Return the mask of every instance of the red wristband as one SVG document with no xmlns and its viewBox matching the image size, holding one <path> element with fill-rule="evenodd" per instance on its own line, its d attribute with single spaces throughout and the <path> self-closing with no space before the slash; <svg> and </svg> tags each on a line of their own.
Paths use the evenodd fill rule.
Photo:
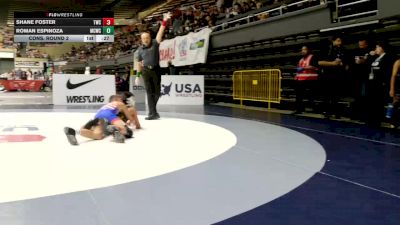
<svg viewBox="0 0 400 225">
<path fill-rule="evenodd" d="M 162 21 L 162 26 L 166 27 L 167 25 L 167 21 L 165 20 Z"/>
</svg>

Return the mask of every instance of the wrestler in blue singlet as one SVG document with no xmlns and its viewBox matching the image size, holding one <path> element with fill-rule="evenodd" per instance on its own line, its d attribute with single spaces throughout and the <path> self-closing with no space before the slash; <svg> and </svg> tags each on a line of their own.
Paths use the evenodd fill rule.
<svg viewBox="0 0 400 225">
<path fill-rule="evenodd" d="M 100 119 L 103 118 L 107 120 L 110 124 L 115 120 L 119 119 L 118 115 L 119 111 L 119 110 L 116 105 L 113 104 L 113 103 L 109 103 L 105 105 L 98 110 L 95 116 L 96 119 Z"/>
</svg>

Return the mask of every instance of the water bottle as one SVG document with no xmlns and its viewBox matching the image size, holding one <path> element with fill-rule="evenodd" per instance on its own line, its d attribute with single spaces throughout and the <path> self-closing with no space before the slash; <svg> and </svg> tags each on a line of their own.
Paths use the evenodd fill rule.
<svg viewBox="0 0 400 225">
<path fill-rule="evenodd" d="M 386 118 L 391 119 L 393 115 L 394 109 L 393 105 L 394 104 L 390 103 L 387 108 L 386 114 Z"/>
</svg>

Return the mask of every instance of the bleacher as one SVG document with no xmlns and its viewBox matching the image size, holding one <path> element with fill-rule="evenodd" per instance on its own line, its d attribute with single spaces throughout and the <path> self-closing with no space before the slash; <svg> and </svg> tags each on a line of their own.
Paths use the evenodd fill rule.
<svg viewBox="0 0 400 225">
<path fill-rule="evenodd" d="M 326 41 L 328 37 L 321 37 L 319 33 L 310 33 L 287 37 L 283 37 L 275 39 L 249 43 L 232 47 L 212 50 L 209 54 L 208 63 L 209 67 L 203 67 L 200 71 L 201 74 L 207 74 L 206 78 L 206 91 L 210 96 L 215 95 L 219 98 L 213 98 L 213 99 L 227 102 L 232 95 L 232 90 L 226 89 L 227 83 L 234 70 L 262 69 L 269 68 L 276 68 L 281 70 L 283 78 L 282 83 L 283 87 L 282 98 L 283 101 L 293 102 L 295 97 L 293 83 L 299 57 L 299 50 L 304 45 L 314 46 L 315 49 L 319 49 L 320 43 Z M 219 79 L 222 75 L 211 75 L 214 74 L 223 74 L 222 76 L 228 79 Z M 227 98 L 222 100 L 221 96 Z M 213 84 L 208 86 L 208 83 Z"/>
<path fill-rule="evenodd" d="M 299 51 L 303 45 L 310 45 L 318 56 L 320 50 L 326 48 L 329 44 L 329 38 L 333 33 L 342 32 L 346 35 L 346 48 L 353 49 L 359 36 L 367 34 L 371 35 L 375 38 L 386 38 L 398 51 L 400 46 L 400 17 L 398 12 L 390 11 L 390 0 L 382 0 L 380 4 L 379 13 L 367 13 L 363 15 L 358 15 L 350 21 L 339 16 L 347 16 L 352 14 L 343 15 L 340 11 L 344 6 L 336 2 L 331 3 L 328 8 L 321 5 L 311 5 L 309 9 L 298 8 L 293 12 L 283 13 L 266 21 L 248 21 L 249 23 L 212 33 L 208 59 L 207 64 L 188 67 L 178 68 L 182 74 L 190 74 L 189 70 L 195 70 L 195 74 L 205 74 L 206 99 L 212 101 L 232 102 L 232 83 L 231 76 L 235 70 L 278 68 L 282 70 L 283 80 L 282 104 L 275 107 L 289 107 L 295 98 L 294 87 L 294 77 L 298 61 L 300 57 Z M 268 32 L 268 28 L 277 26 L 273 24 L 292 24 L 285 21 L 293 21 L 300 20 L 310 15 L 316 15 L 323 16 L 324 22 L 320 28 L 310 29 L 303 32 L 297 32 L 288 35 L 282 30 L 266 33 L 265 37 L 258 40 L 252 38 L 244 39 L 238 38 L 237 33 L 244 29 L 253 29 L 253 31 Z M 154 11 L 146 20 L 159 17 L 164 13 L 181 6 L 187 6 L 193 4 L 216 4 L 206 0 L 200 2 L 186 0 L 169 1 L 161 8 Z M 89 62 L 90 66 L 100 65 L 109 70 L 115 69 L 119 70 L 130 63 L 130 55 L 126 55 L 118 59 Z M 79 67 L 72 63 L 66 67 L 72 70 Z M 344 98 L 343 103 L 347 106 L 352 98 Z M 220 34 L 224 35 L 220 42 L 214 42 Z M 224 45 L 228 40 L 234 44 L 218 46 L 223 42 Z M 264 33 L 256 33 L 261 37 Z M 353 4 L 360 1 L 352 0 Z M 361 13 L 357 10 L 354 14 Z M 248 31 L 254 36 L 254 32 Z M 319 13 L 323 11 L 328 13 Z"/>
<path fill-rule="evenodd" d="M 185 8 L 196 4 L 197 5 L 201 7 L 201 6 L 208 5 L 215 5 L 216 0 L 202 0 L 198 1 L 194 0 L 176 0 L 174 1 L 166 1 L 168 2 L 163 5 L 163 7 L 157 7 L 151 14 L 146 16 L 144 19 L 146 21 L 150 21 L 154 18 L 162 17 L 164 13 L 173 11 L 180 8 Z"/>
</svg>

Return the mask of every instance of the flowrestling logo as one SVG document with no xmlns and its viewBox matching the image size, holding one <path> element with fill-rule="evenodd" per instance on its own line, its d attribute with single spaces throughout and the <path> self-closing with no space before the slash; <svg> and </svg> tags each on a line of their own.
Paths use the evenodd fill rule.
<svg viewBox="0 0 400 225">
<path fill-rule="evenodd" d="M 96 79 L 92 79 L 87 81 L 76 83 L 74 83 L 74 84 L 70 82 L 70 80 L 69 78 L 66 85 L 69 90 L 75 89 L 89 83 L 94 81 L 100 78 L 94 78 Z"/>
</svg>

